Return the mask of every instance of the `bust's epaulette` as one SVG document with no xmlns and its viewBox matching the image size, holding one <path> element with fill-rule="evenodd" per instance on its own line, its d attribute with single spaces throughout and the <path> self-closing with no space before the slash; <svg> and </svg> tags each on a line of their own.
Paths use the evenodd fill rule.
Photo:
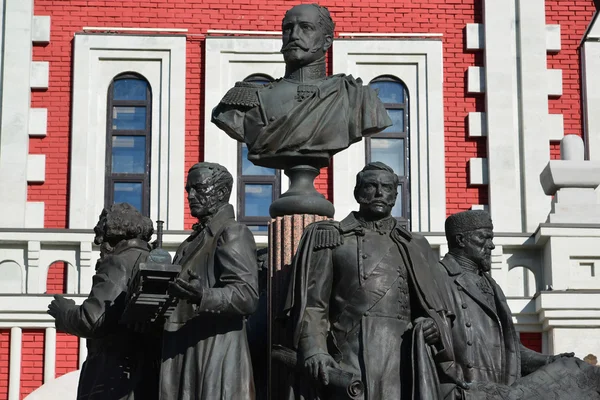
<svg viewBox="0 0 600 400">
<path fill-rule="evenodd" d="M 244 106 L 253 107 L 259 105 L 259 100 L 257 92 L 260 89 L 264 87 L 264 85 L 259 83 L 245 82 L 236 82 L 235 86 L 228 91 L 220 102 L 221 104 L 237 106 Z"/>
<path fill-rule="evenodd" d="M 339 224 L 333 221 L 326 221 L 317 223 L 316 230 L 314 233 L 314 242 L 313 248 L 316 250 L 328 248 L 334 248 L 343 244 L 343 236 L 342 236 L 338 226 Z"/>
</svg>

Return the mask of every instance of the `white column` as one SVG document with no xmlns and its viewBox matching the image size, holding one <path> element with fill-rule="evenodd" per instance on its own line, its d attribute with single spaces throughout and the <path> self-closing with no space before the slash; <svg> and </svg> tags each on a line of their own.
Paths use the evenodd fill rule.
<svg viewBox="0 0 600 400">
<path fill-rule="evenodd" d="M 10 337 L 10 352 L 9 375 L 8 400 L 20 400 L 20 385 L 22 342 L 22 332 L 21 328 L 15 327 L 11 328 Z"/>
<path fill-rule="evenodd" d="M 520 175 L 518 110 L 515 6 L 514 1 L 484 0 L 485 61 L 485 82 L 488 156 L 489 176 L 489 209 L 497 232 L 521 232 L 523 228 L 522 219 L 521 184 Z"/>
<path fill-rule="evenodd" d="M 11 60 L 3 65 L 2 87 L 0 109 L 0 183 L 3 193 L 10 193 L 10 196 L 1 196 L 0 201 L 0 227 L 11 227 L 18 228 L 25 227 L 27 195 L 27 163 L 29 139 L 28 129 L 29 123 L 30 95 L 31 91 L 29 71 L 31 67 L 32 45 L 31 37 L 33 14 L 33 0 L 5 0 L 3 35 L 4 49 L 3 60 Z"/>
<path fill-rule="evenodd" d="M 49 382 L 55 379 L 56 369 L 56 328 L 46 328 L 45 332 L 44 347 L 44 384 Z"/>
<path fill-rule="evenodd" d="M 549 136 L 548 99 L 547 57 L 545 9 L 545 0 L 518 0 L 519 32 L 519 58 L 521 113 L 521 133 L 522 175 L 524 203 L 524 227 L 526 232 L 534 232 L 539 224 L 545 221 L 550 208 L 550 196 L 545 195 L 540 184 L 539 175 L 549 161 Z"/>
<path fill-rule="evenodd" d="M 84 338 L 80 338 L 79 341 L 79 361 L 78 359 L 79 368 L 81 369 L 83 364 L 87 357 L 87 340 Z"/>
</svg>

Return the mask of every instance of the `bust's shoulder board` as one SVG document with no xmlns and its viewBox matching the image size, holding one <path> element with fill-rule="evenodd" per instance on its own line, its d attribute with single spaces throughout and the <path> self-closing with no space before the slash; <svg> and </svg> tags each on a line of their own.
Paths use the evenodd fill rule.
<svg viewBox="0 0 600 400">
<path fill-rule="evenodd" d="M 343 244 L 343 237 L 339 229 L 339 223 L 332 221 L 324 221 L 316 224 L 314 235 L 314 243 L 313 248 L 316 250 L 328 248 L 332 249 L 339 246 Z"/>
<path fill-rule="evenodd" d="M 228 91 L 221 101 L 221 104 L 236 106 L 242 106 L 253 107 L 259 105 L 259 100 L 257 92 L 260 89 L 264 87 L 264 85 L 259 83 L 245 82 L 236 82 L 235 86 Z"/>
</svg>

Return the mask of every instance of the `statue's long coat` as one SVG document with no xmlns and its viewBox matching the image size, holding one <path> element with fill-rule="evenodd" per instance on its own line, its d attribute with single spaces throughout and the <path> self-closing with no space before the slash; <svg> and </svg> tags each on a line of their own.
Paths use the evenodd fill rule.
<svg viewBox="0 0 600 400">
<path fill-rule="evenodd" d="M 187 277 L 187 271 L 191 271 L 199 276 L 205 287 L 201 303 L 196 305 L 181 299 L 166 324 L 163 334 L 163 347 L 160 386 L 160 400 L 252 400 L 255 396 L 249 347 L 246 332 L 245 317 L 255 312 L 258 302 L 258 270 L 256 258 L 256 247 L 253 236 L 247 227 L 235 221 L 232 206 L 226 205 L 218 211 L 203 229 L 194 232 L 178 249 L 173 262 L 182 265 L 181 277 Z"/>
<path fill-rule="evenodd" d="M 424 237 L 406 231 L 397 225 L 390 233 L 382 252 L 375 248 L 384 238 L 377 234 L 372 238 L 358 222 L 353 213 L 339 223 L 331 221 L 318 222 L 308 227 L 304 234 L 294 261 L 291 282 L 285 309 L 293 324 L 293 345 L 299 352 L 301 359 L 320 353 L 328 353 L 338 360 L 342 368 L 359 375 L 365 384 L 366 392 L 363 398 L 369 400 L 399 397 L 407 388 L 400 388 L 400 375 L 396 376 L 397 369 L 413 371 L 408 393 L 412 390 L 416 399 L 435 399 L 439 397 L 436 370 L 432 365 L 433 358 L 442 367 L 452 364 L 449 338 L 443 336 L 440 344 L 434 349 L 424 344 L 422 333 L 416 330 L 412 341 L 410 330 L 402 337 L 408 327 L 406 317 L 398 318 L 393 313 L 396 307 L 388 300 L 395 299 L 396 305 L 409 295 L 403 290 L 398 294 L 401 271 L 406 270 L 411 297 L 411 317 L 432 317 L 438 326 L 446 324 L 443 302 L 438 296 L 437 279 L 432 275 L 438 260 Z M 302 376 L 296 375 L 296 382 L 290 384 L 289 398 L 302 399 L 344 399 L 343 395 L 319 393 L 314 382 L 297 382 Z M 409 351 L 402 355 L 401 350 L 408 342 Z M 443 335 L 447 330 L 440 326 L 440 331 Z"/>
<path fill-rule="evenodd" d="M 112 253 L 101 258 L 97 263 L 91 292 L 82 305 L 64 310 L 56 317 L 56 329 L 87 339 L 88 354 L 81 371 L 77 395 L 77 400 L 150 400 L 158 398 L 158 371 L 160 356 L 160 339 L 159 335 L 136 333 L 118 322 L 124 309 L 128 282 L 135 266 L 147 259 L 150 249 L 148 243 L 139 239 L 125 240 L 116 245 Z"/>
</svg>

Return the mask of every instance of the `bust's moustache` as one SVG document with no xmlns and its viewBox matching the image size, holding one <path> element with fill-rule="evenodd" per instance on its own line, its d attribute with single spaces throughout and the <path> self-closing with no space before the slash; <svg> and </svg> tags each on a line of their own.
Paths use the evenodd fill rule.
<svg viewBox="0 0 600 400">
<path fill-rule="evenodd" d="M 295 48 L 298 48 L 304 51 L 309 51 L 310 49 L 306 46 L 298 42 L 292 42 L 282 47 L 281 52 L 283 52 L 291 50 Z"/>
</svg>

